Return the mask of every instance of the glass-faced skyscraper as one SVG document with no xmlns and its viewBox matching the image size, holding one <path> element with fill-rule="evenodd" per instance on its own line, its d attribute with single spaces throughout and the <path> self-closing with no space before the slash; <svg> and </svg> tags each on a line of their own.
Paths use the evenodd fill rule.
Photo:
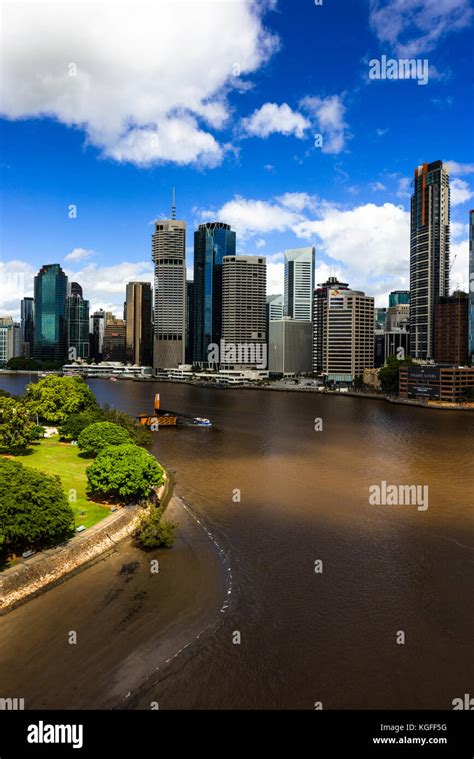
<svg viewBox="0 0 474 759">
<path fill-rule="evenodd" d="M 194 312 L 195 316 L 194 325 L 195 332 L 194 339 L 194 360 L 198 362 L 207 362 L 209 346 L 214 343 L 219 345 L 222 335 L 222 264 L 224 256 L 234 256 L 236 249 L 236 234 L 227 223 L 219 222 L 210 222 L 200 225 L 194 236 Z"/>
<path fill-rule="evenodd" d="M 284 258 L 284 316 L 299 320 L 312 321 L 312 304 L 314 288 L 315 247 L 307 248 L 299 248 L 285 251 Z"/>
<path fill-rule="evenodd" d="M 449 176 L 440 160 L 429 164 L 425 163 L 415 169 L 414 190 L 411 200 L 410 259 L 410 353 L 413 358 L 425 360 L 434 358 L 434 330 L 435 308 L 439 298 L 449 296 L 450 207 Z"/>
<path fill-rule="evenodd" d="M 68 360 L 74 360 L 79 358 L 84 359 L 89 358 L 89 300 L 84 300 L 82 288 L 77 282 L 71 282 L 68 287 L 68 293 L 66 305 L 67 329 L 67 342 Z"/>
<path fill-rule="evenodd" d="M 49 264 L 42 267 L 34 280 L 35 319 L 34 328 L 34 357 L 43 360 L 59 362 L 67 360 L 67 339 L 66 308 L 68 279 L 59 264 Z"/>
<path fill-rule="evenodd" d="M 469 347 L 468 351 L 471 363 L 474 365 L 474 210 L 470 210 L 469 225 L 469 338 Z"/>
</svg>

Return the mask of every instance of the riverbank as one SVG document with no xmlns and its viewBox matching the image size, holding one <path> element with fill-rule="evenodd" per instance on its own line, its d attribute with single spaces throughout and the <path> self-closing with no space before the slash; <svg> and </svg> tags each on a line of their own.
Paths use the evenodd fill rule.
<svg viewBox="0 0 474 759">
<path fill-rule="evenodd" d="M 59 583 L 63 582 L 78 572 L 85 569 L 114 549 L 117 543 L 130 536 L 135 529 L 144 510 L 141 506 L 136 505 L 122 508 L 103 519 L 85 532 L 75 536 L 65 544 L 36 554 L 28 559 L 5 570 L 0 575 L 0 615 L 6 614 L 19 605 L 50 589 Z M 166 469 L 164 472 L 165 482 L 156 492 L 153 500 L 166 506 L 170 493 L 171 485 Z"/>
</svg>

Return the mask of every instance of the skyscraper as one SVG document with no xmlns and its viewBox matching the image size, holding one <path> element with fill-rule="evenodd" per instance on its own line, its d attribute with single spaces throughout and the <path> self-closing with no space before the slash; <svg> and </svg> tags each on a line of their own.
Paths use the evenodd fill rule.
<svg viewBox="0 0 474 759">
<path fill-rule="evenodd" d="M 333 287 L 328 287 L 327 282 L 319 296 L 315 296 L 315 319 L 313 323 L 313 371 L 326 375 L 327 379 L 337 382 L 351 382 L 363 375 L 364 369 L 372 368 L 374 357 L 374 298 L 367 296 L 362 292 L 352 290 L 335 283 Z"/>
<path fill-rule="evenodd" d="M 11 359 L 20 356 L 20 337 L 21 331 L 20 324 L 14 322 L 12 316 L 6 316 L 4 317 L 0 317 L 0 366 L 4 366 Z"/>
<path fill-rule="evenodd" d="M 324 337 L 327 326 L 326 321 L 327 301 L 329 292 L 335 291 L 342 292 L 350 290 L 348 284 L 339 282 L 336 277 L 329 277 L 327 282 L 319 284 L 314 291 L 313 302 L 313 372 L 322 374 L 324 365 L 323 360 Z"/>
<path fill-rule="evenodd" d="M 227 223 L 220 222 L 210 222 L 200 225 L 194 236 L 194 289 L 195 313 L 194 360 L 200 362 L 207 362 L 209 346 L 213 344 L 219 344 L 222 336 L 222 264 L 224 256 L 235 256 L 236 244 L 236 234 Z"/>
<path fill-rule="evenodd" d="M 89 300 L 84 300 L 82 288 L 78 283 L 73 282 L 68 284 L 68 292 L 66 305 L 67 338 L 68 360 L 82 359 L 89 359 Z"/>
<path fill-rule="evenodd" d="M 34 299 L 31 297 L 26 297 L 21 300 L 21 352 L 24 357 L 29 358 L 33 355 L 34 341 Z"/>
<path fill-rule="evenodd" d="M 241 348 L 235 364 L 252 364 L 259 365 L 267 363 L 265 314 L 266 280 L 266 258 L 257 256 L 225 256 L 223 260 L 222 273 L 222 339 L 226 342 Z"/>
<path fill-rule="evenodd" d="M 173 192 L 172 218 L 167 220 L 157 220 L 152 238 L 152 257 L 154 264 L 154 332 L 153 365 L 155 369 L 172 368 L 184 363 L 185 355 L 186 303 L 185 221 L 175 220 L 174 192 Z"/>
<path fill-rule="evenodd" d="M 194 281 L 186 281 L 186 329 L 185 352 L 185 360 L 187 364 L 193 364 L 194 342 Z"/>
<path fill-rule="evenodd" d="M 285 251 L 284 258 L 284 315 L 297 320 L 312 321 L 312 303 L 314 287 L 315 249 L 314 247 L 300 248 Z"/>
<path fill-rule="evenodd" d="M 474 366 L 474 210 L 471 209 L 469 219 L 469 349 L 470 361 Z"/>
<path fill-rule="evenodd" d="M 104 330 L 103 347 L 103 357 L 105 361 L 111 361 L 124 363 L 126 360 L 126 328 L 125 321 L 120 319 L 112 319 L 107 322 Z"/>
<path fill-rule="evenodd" d="M 396 290 L 389 293 L 389 309 L 398 305 L 406 305 L 410 303 L 410 290 Z"/>
<path fill-rule="evenodd" d="M 266 312 L 266 334 L 267 344 L 269 341 L 269 334 L 270 322 L 276 320 L 281 320 L 283 317 L 283 294 L 274 294 L 266 296 L 265 314 Z"/>
<path fill-rule="evenodd" d="M 63 362 L 67 359 L 67 339 L 66 306 L 68 279 L 59 264 L 43 265 L 38 274 L 34 279 L 34 306 L 35 312 L 34 335 L 34 357 L 41 360 Z"/>
<path fill-rule="evenodd" d="M 435 307 L 440 298 L 449 296 L 450 201 L 449 186 L 449 176 L 440 160 L 429 164 L 425 163 L 415 169 L 414 190 L 411 200 L 410 273 L 410 353 L 413 358 L 422 359 L 432 359 L 434 355 L 434 329 Z"/>
<path fill-rule="evenodd" d="M 126 361 L 142 366 L 152 366 L 152 294 L 150 282 L 129 282 L 126 287 L 126 301 L 125 305 L 126 319 Z"/>
<path fill-rule="evenodd" d="M 104 332 L 107 320 L 107 313 L 102 309 L 94 312 L 90 318 L 90 342 L 91 346 L 90 355 L 97 361 L 101 361 L 103 356 L 103 348 Z"/>
<path fill-rule="evenodd" d="M 467 292 L 456 291 L 452 296 L 440 298 L 435 307 L 435 329 L 434 358 L 437 363 L 448 363 L 460 365 L 465 365 L 468 360 L 468 315 L 469 301 Z"/>
</svg>

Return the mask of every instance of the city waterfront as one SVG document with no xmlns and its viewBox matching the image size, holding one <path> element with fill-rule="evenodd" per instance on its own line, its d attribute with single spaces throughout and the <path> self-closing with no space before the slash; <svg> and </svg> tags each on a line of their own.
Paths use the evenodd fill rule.
<svg viewBox="0 0 474 759">
<path fill-rule="evenodd" d="M 163 429 L 155 433 L 152 452 L 175 474 L 177 499 L 172 515 L 181 523 L 175 549 L 146 554 L 124 542 L 116 553 L 0 619 L 2 688 L 10 695 L 25 698 L 26 708 L 148 708 L 156 701 L 160 708 L 313 708 L 318 701 L 325 708 L 451 708 L 452 701 L 472 689 L 474 619 L 470 602 L 474 570 L 472 501 L 474 446 L 472 414 L 447 411 L 443 414 L 356 398 L 325 397 L 315 394 L 210 389 L 183 385 L 89 380 L 98 400 L 136 415 L 152 408 L 154 392 L 161 392 L 164 407 L 211 418 L 213 429 Z M 429 486 L 429 507 L 369 505 L 369 487 L 380 482 Z M 1 377 L 1 388 L 20 394 L 28 377 Z M 152 579 L 148 561 L 159 557 L 160 574 Z M 78 645 L 68 646 L 68 631 L 78 631 Z M 226 573 L 231 568 L 231 594 Z M 406 643 L 396 643 L 401 630 Z M 178 498 L 193 511 L 187 513 Z"/>
</svg>

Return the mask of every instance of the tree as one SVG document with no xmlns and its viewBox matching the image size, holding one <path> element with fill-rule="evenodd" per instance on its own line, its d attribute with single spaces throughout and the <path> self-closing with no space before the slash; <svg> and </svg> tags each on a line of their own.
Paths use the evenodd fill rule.
<svg viewBox="0 0 474 759">
<path fill-rule="evenodd" d="M 59 432 L 61 439 L 66 440 L 77 440 L 81 432 L 90 425 L 96 422 L 101 421 L 102 417 L 100 409 L 91 409 L 86 411 L 82 411 L 75 414 L 70 415 L 60 427 Z"/>
<path fill-rule="evenodd" d="M 161 485 L 163 481 L 163 470 L 154 457 L 141 448 L 131 443 L 107 447 L 100 452 L 95 460 L 86 470 L 88 481 L 88 494 L 103 495 L 115 500 L 122 500 L 128 502 L 137 501 L 148 497 L 153 487 Z"/>
<path fill-rule="evenodd" d="M 379 378 L 382 391 L 392 393 L 398 392 L 399 388 L 399 370 L 400 366 L 412 365 L 412 359 L 408 357 L 402 360 L 397 359 L 396 355 L 387 356 L 386 365 L 379 370 Z"/>
<path fill-rule="evenodd" d="M 20 553 L 28 549 L 35 549 L 53 546 L 70 537 L 74 532 L 74 514 L 68 502 L 59 477 L 46 474 L 8 459 L 0 458 L 0 556 L 3 562 L 11 555 Z"/>
<path fill-rule="evenodd" d="M 23 403 L 13 398 L 5 397 L 0 397 L 0 449 L 12 450 L 24 448 L 35 438 L 35 425 Z"/>
<path fill-rule="evenodd" d="M 45 378 L 36 383 L 28 384 L 25 401 L 30 411 L 48 423 L 62 423 L 72 414 L 85 410 L 97 408 L 97 403 L 93 393 L 82 378 L 76 377 L 61 377 L 53 375 Z"/>
<path fill-rule="evenodd" d="M 101 417 L 104 421 L 108 421 L 118 425 L 127 430 L 132 441 L 138 446 L 149 449 L 152 442 L 152 433 L 148 428 L 141 424 L 135 419 L 125 412 L 115 408 L 111 408 L 107 405 L 104 405 L 101 410 Z"/>
<path fill-rule="evenodd" d="M 146 549 L 157 548 L 171 548 L 174 541 L 174 532 L 176 527 L 175 523 L 162 521 L 163 509 L 152 506 L 147 514 L 142 515 L 139 524 L 133 534 L 133 536 L 141 546 Z"/>
<path fill-rule="evenodd" d="M 105 421 L 100 421 L 89 425 L 83 429 L 78 438 L 78 447 L 86 453 L 97 455 L 102 450 L 108 446 L 115 446 L 131 442 L 129 432 L 119 425 Z"/>
</svg>

